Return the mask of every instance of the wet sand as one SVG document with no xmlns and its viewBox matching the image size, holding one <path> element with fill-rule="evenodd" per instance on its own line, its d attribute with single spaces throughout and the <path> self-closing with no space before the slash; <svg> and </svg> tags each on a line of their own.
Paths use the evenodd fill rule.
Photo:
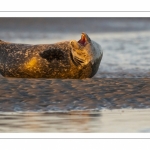
<svg viewBox="0 0 150 150">
<path fill-rule="evenodd" d="M 150 79 L 148 78 L 116 78 L 112 79 L 104 78 L 97 78 L 79 80 L 67 79 L 62 80 L 60 79 L 32 79 L 10 78 L 5 78 L 1 77 L 0 80 L 1 85 L 0 90 L 1 95 L 0 100 L 0 111 L 4 112 L 13 111 L 30 111 L 32 112 L 45 111 L 64 112 L 69 111 L 100 110 L 104 108 L 108 109 L 135 108 L 150 108 Z"/>
</svg>

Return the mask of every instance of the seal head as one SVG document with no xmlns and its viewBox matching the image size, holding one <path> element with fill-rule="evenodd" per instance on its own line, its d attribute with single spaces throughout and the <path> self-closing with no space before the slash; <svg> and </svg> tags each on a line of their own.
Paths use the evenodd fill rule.
<svg viewBox="0 0 150 150">
<path fill-rule="evenodd" d="M 72 47 L 71 53 L 72 59 L 74 64 L 79 67 L 79 68 L 90 64 L 92 68 L 92 72 L 90 76 L 91 77 L 95 75 L 99 67 L 99 65 L 103 55 L 103 52 L 100 45 L 97 43 L 91 40 L 87 34 L 83 32 L 81 35 L 81 39 L 78 41 L 72 40 L 70 43 Z"/>
</svg>

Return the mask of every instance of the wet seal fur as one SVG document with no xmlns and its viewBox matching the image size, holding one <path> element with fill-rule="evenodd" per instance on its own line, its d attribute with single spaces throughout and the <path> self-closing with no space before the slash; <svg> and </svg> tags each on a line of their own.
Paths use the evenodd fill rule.
<svg viewBox="0 0 150 150">
<path fill-rule="evenodd" d="M 11 43 L 0 40 L 0 73 L 5 77 L 9 77 L 32 78 L 59 78 L 66 79 L 64 78 L 77 79 L 90 78 L 95 75 L 99 67 L 103 54 L 102 50 L 100 45 L 90 39 L 86 33 L 81 33 L 81 39 L 78 41 L 73 40 L 69 41 L 60 42 L 53 44 L 41 44 L 37 45 L 21 44 Z"/>
</svg>

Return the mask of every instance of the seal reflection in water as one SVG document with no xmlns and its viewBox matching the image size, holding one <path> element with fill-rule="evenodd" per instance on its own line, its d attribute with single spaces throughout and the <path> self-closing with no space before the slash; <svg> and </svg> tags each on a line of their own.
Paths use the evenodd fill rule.
<svg viewBox="0 0 150 150">
<path fill-rule="evenodd" d="M 0 73 L 5 77 L 9 77 L 32 78 L 70 78 L 75 79 L 90 78 L 94 76 L 98 70 L 103 53 L 101 49 L 100 45 L 90 39 L 86 33 L 81 33 L 81 38 L 78 42 L 74 40 L 61 42 L 53 44 L 42 44 L 36 45 L 22 44 L 18 44 L 6 42 L 0 40 Z"/>
</svg>

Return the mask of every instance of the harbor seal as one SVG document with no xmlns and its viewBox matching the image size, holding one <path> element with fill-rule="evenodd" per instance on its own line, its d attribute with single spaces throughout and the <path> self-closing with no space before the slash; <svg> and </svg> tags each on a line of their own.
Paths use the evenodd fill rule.
<svg viewBox="0 0 150 150">
<path fill-rule="evenodd" d="M 40 44 L 36 45 L 24 44 L 11 43 L 0 40 L 0 73 L 5 77 L 9 77 L 30 78 L 46 78 L 77 79 L 90 78 L 95 75 L 99 67 L 103 54 L 103 52 L 100 45 L 90 39 L 86 33 L 82 33 L 80 41 L 73 40 L 55 43 L 53 44 Z"/>
</svg>

